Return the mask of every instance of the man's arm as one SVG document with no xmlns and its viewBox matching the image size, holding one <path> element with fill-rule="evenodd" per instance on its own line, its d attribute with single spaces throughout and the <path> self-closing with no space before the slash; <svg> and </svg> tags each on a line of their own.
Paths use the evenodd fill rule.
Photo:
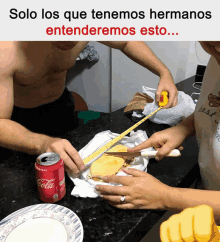
<svg viewBox="0 0 220 242">
<path fill-rule="evenodd" d="M 38 154 L 40 146 L 43 141 L 43 137 L 38 137 L 34 134 L 30 132 L 22 126 L 10 120 L 13 109 L 14 104 L 13 81 L 13 75 L 16 68 L 16 61 L 12 53 L 15 49 L 15 46 L 13 46 L 13 43 L 6 43 L 1 49 L 1 57 L 0 61 L 1 65 L 0 74 L 0 138 L 0 146 L 7 148 L 11 148 L 20 151 L 24 151 L 31 154 Z M 36 139 L 39 142 L 32 142 Z"/>
<path fill-rule="evenodd" d="M 38 155 L 47 152 L 54 152 L 59 154 L 64 161 L 66 170 L 72 176 L 74 176 L 80 172 L 78 171 L 84 169 L 83 162 L 78 153 L 67 140 L 58 138 L 54 138 L 41 134 L 34 133 L 30 131 L 23 126 L 9 119 L 13 108 L 13 99 L 12 90 L 13 84 L 12 80 L 3 80 L 1 75 L 0 88 L 0 142 L 0 146 L 11 149 L 31 154 Z"/>
<path fill-rule="evenodd" d="M 79 170 L 84 168 L 83 162 L 78 153 L 67 140 L 56 138 L 54 138 L 41 134 L 34 133 L 28 130 L 20 124 L 10 120 L 14 105 L 13 80 L 13 76 L 15 71 L 17 67 L 15 54 L 17 49 L 9 42 L 5 44 L 9 46 L 1 46 L 0 51 L 0 146 L 11 149 L 31 154 L 39 155 L 39 154 L 47 152 L 54 152 L 58 153 L 65 162 L 66 170 L 71 174 L 75 173 L 79 173 Z"/>
<path fill-rule="evenodd" d="M 124 41 L 109 41 L 104 42 L 100 42 L 110 47 L 121 50 L 124 54 L 137 63 L 144 67 L 145 67 L 155 74 L 160 77 L 164 75 L 171 75 L 169 71 L 165 65 L 159 60 L 147 45 L 143 42 L 129 41 L 130 42 Z"/>
<path fill-rule="evenodd" d="M 156 101 L 159 102 L 161 92 L 164 91 L 168 91 L 169 95 L 169 104 L 164 107 L 168 108 L 176 105 L 178 101 L 177 98 L 178 91 L 175 85 L 171 74 L 167 67 L 159 60 L 151 50 L 144 42 L 128 41 L 129 42 L 123 41 L 109 41 L 105 42 L 100 42 L 110 47 L 121 50 L 123 53 L 137 63 L 144 67 L 148 69 L 155 74 L 160 77 L 160 80 L 156 94 Z"/>
</svg>

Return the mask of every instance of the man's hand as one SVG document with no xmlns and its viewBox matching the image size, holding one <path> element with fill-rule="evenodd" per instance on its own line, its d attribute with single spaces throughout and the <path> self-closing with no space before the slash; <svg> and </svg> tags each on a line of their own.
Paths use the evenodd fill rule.
<svg viewBox="0 0 220 242">
<path fill-rule="evenodd" d="M 172 188 L 162 183 L 157 179 L 151 175 L 141 171 L 131 168 L 127 169 L 122 170 L 130 176 L 119 176 L 113 175 L 111 176 L 101 177 L 102 180 L 109 183 L 116 183 L 124 185 L 122 186 L 118 186 L 100 185 L 96 186 L 96 191 L 100 192 L 100 196 L 104 199 L 108 200 L 111 205 L 123 209 L 165 209 L 166 207 L 165 203 L 169 201 L 169 192 Z M 122 204 L 121 200 L 121 196 L 125 196 L 125 200 Z"/>
<path fill-rule="evenodd" d="M 163 108 L 169 108 L 174 106 L 177 105 L 178 101 L 178 91 L 173 81 L 172 75 L 171 75 L 169 70 L 168 69 L 155 55 L 147 45 L 147 44 L 143 42 L 133 41 L 109 41 L 105 42 L 101 42 L 104 44 L 110 47 L 119 49 L 127 56 L 137 63 L 146 68 L 155 74 L 160 77 L 160 80 L 156 94 L 156 101 L 159 102 L 161 92 L 166 90 L 169 94 L 169 103 Z"/>
<path fill-rule="evenodd" d="M 160 228 L 160 237 L 162 242 L 190 242 L 199 241 L 206 242 L 210 241 L 214 242 L 214 241 L 218 242 L 220 238 L 220 235 L 216 226 L 215 222 L 212 208 L 206 205 L 201 205 L 194 208 L 188 208 L 179 214 L 176 214 L 170 217 L 167 221 L 163 222 Z"/>
<path fill-rule="evenodd" d="M 156 93 L 156 102 L 160 103 L 159 102 L 160 100 L 160 96 L 162 92 L 163 91 L 167 91 L 169 95 L 169 102 L 165 107 L 164 105 L 165 110 L 166 108 L 170 108 L 176 106 L 178 103 L 178 91 L 171 75 L 171 74 L 167 73 L 169 74 L 162 75 L 160 79 Z"/>
<path fill-rule="evenodd" d="M 71 176 L 73 177 L 77 177 L 79 174 L 80 170 L 82 170 L 86 167 L 85 166 L 82 160 L 77 151 L 71 144 L 68 140 L 58 138 L 54 138 L 48 137 L 48 138 L 41 150 L 41 153 L 49 152 L 53 152 L 58 153 L 63 160 L 64 160 L 65 168 L 66 172 Z"/>
<path fill-rule="evenodd" d="M 179 126 L 175 126 L 155 133 L 147 140 L 139 145 L 133 148 L 128 148 L 128 152 L 134 152 L 142 150 L 146 148 L 153 147 L 158 151 L 155 158 L 156 160 L 160 160 L 162 159 L 174 149 L 184 150 L 183 149 L 181 145 L 184 140 L 186 137 L 186 133 Z"/>
</svg>

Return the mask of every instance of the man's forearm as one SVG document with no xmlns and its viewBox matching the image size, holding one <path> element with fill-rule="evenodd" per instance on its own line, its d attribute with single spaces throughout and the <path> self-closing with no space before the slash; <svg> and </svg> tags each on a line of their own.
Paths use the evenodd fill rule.
<svg viewBox="0 0 220 242">
<path fill-rule="evenodd" d="M 161 77 L 164 76 L 171 75 L 167 67 L 159 60 L 148 46 L 143 42 L 138 42 L 128 41 L 121 50 L 122 52 L 134 61 L 139 64 L 148 69 L 155 74 Z"/>
<path fill-rule="evenodd" d="M 220 201 L 220 192 L 218 191 L 199 190 L 195 189 L 183 188 L 171 188 L 168 196 L 166 201 L 165 202 L 165 206 L 167 210 L 180 211 L 184 210 L 184 209 L 189 207 L 193 207 L 204 204 L 208 205 L 212 207 L 214 211 L 215 217 L 218 222 L 219 225 L 220 223 L 220 203 L 217 201 Z"/>
<path fill-rule="evenodd" d="M 15 150 L 31 154 L 33 154 L 37 155 L 41 153 L 41 150 L 44 145 L 50 137 L 46 136 L 46 135 L 34 133 L 26 129 L 26 128 L 19 124 L 13 121 L 6 119 L 1 119 L 0 122 L 0 146 L 6 148 Z"/>
</svg>

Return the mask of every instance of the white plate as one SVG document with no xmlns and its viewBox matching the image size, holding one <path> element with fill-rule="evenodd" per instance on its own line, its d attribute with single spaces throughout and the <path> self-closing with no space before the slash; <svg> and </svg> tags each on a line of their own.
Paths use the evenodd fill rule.
<svg viewBox="0 0 220 242">
<path fill-rule="evenodd" d="M 83 242 L 83 227 L 81 221 L 75 213 L 69 209 L 59 205 L 55 204 L 39 204 L 23 208 L 11 214 L 5 218 L 1 221 L 0 225 L 0 242 L 5 242 L 20 241 L 24 242 L 28 241 L 36 242 L 34 241 L 49 242 Z"/>
</svg>

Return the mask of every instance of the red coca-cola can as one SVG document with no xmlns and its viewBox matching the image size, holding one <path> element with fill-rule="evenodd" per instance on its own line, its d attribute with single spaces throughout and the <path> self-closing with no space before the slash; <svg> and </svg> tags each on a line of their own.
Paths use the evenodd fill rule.
<svg viewBox="0 0 220 242">
<path fill-rule="evenodd" d="M 64 162 L 57 153 L 48 152 L 48 153 L 41 154 L 41 155 L 37 157 L 37 159 L 35 163 L 35 170 L 39 197 L 43 202 L 52 203 L 56 202 L 60 200 L 65 196 L 66 190 L 65 181 Z"/>
</svg>

